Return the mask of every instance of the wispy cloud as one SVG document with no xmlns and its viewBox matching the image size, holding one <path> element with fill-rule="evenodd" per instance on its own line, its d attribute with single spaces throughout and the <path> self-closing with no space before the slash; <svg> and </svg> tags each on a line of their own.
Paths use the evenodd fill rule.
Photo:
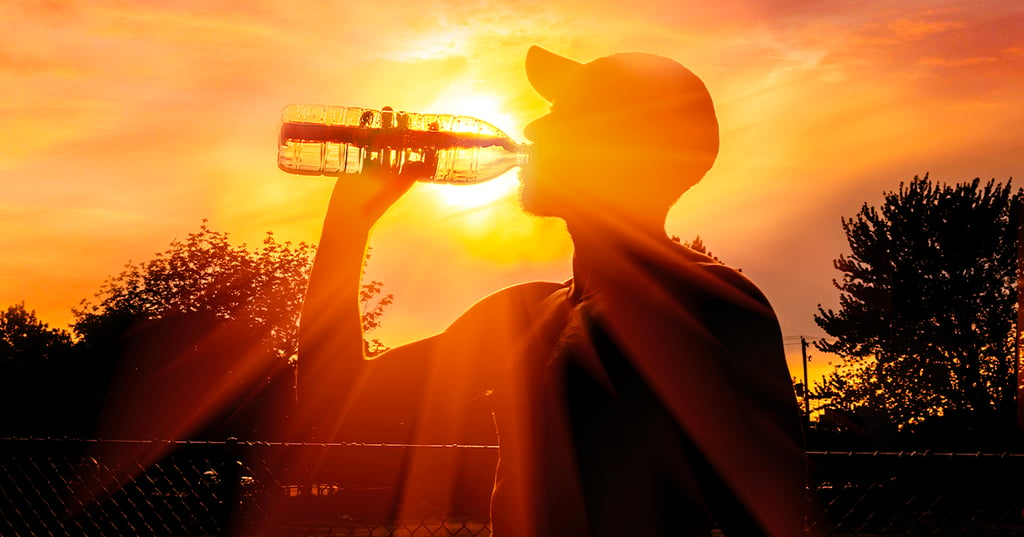
<svg viewBox="0 0 1024 537">
<path fill-rule="evenodd" d="M 329 182 L 285 177 L 274 166 L 275 137 L 280 106 L 295 101 L 407 108 L 452 107 L 482 95 L 507 112 L 510 134 L 547 108 L 522 76 L 523 53 L 535 43 L 582 60 L 624 50 L 642 50 L 675 57 L 705 77 L 718 103 L 723 127 L 723 159 L 671 224 L 688 236 L 695 227 L 724 258 L 741 254 L 746 273 L 773 264 L 770 240 L 753 240 L 743 221 L 721 219 L 721 213 L 763 218 L 762 236 L 785 237 L 834 222 L 808 224 L 794 206 L 853 196 L 859 206 L 878 174 L 936 166 L 956 160 L 964 168 L 1012 160 L 990 154 L 1021 149 L 1006 126 L 1024 120 L 1019 86 L 1024 82 L 1024 11 L 1013 1 L 942 3 L 954 7 L 936 10 L 933 0 L 882 1 L 734 0 L 707 2 L 592 0 L 389 0 L 308 4 L 258 0 L 241 5 L 227 0 L 0 2 L 0 174 L 8 210 L 0 250 L 10 253 L 5 266 L 40 274 L 29 262 L 62 253 L 93 272 L 67 285 L 55 280 L 33 285 L 36 297 L 20 295 L 27 281 L 0 284 L 0 308 L 8 300 L 41 301 L 46 289 L 61 289 L 69 305 L 92 292 L 83 281 L 100 281 L 135 253 L 159 250 L 176 230 L 189 230 L 205 215 L 239 236 L 260 236 L 270 228 L 289 238 L 315 240 Z M 444 212 L 424 197 L 414 209 L 434 217 L 392 223 L 392 238 L 428 234 L 435 240 L 402 244 L 402 257 L 420 256 L 429 268 L 448 262 L 429 248 L 451 254 L 473 247 L 472 261 L 530 277 L 525 262 L 566 255 L 564 239 L 538 239 L 533 225 L 507 219 L 509 206 L 495 219 L 513 229 L 490 226 L 452 231 L 470 221 L 435 216 Z M 415 310 L 416 288 L 403 289 L 402 301 Z M 451 287 L 483 276 L 455 274 Z M 776 289 L 797 288 L 779 280 Z M 827 293 L 830 275 L 820 277 Z"/>
</svg>

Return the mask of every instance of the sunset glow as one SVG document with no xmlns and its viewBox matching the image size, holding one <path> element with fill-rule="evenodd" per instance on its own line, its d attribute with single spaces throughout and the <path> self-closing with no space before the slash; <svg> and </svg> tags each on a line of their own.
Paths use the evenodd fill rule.
<svg viewBox="0 0 1024 537">
<path fill-rule="evenodd" d="M 332 183 L 328 178 L 289 176 L 274 166 L 279 110 L 287 103 L 304 102 L 463 114 L 488 120 L 522 143 L 522 128 L 549 107 L 528 85 L 523 70 L 524 53 L 532 43 L 583 61 L 620 51 L 639 50 L 674 57 L 702 77 L 715 100 L 722 131 L 722 150 L 714 168 L 674 209 L 665 230 L 688 241 L 698 234 L 714 253 L 758 283 L 777 308 L 785 335 L 823 336 L 812 320 L 816 305 L 836 302 L 831 261 L 846 249 L 839 221 L 919 173 L 941 181 L 1019 177 L 1024 145 L 1018 129 L 1024 122 L 1024 38 L 1024 6 L 1012 0 L 982 2 L 908 1 L 896 7 L 881 1 L 837 5 L 733 0 L 715 3 L 526 1 L 342 3 L 308 6 L 265 0 L 241 8 L 229 3 L 182 2 L 157 6 L 147 2 L 12 2 L 0 7 L 0 175 L 5 193 L 0 198 L 0 299 L 4 306 L 22 301 L 53 326 L 66 326 L 73 307 L 130 260 L 142 261 L 199 227 L 201 219 L 253 245 L 269 230 L 282 240 L 316 242 Z M 380 334 L 390 345 L 439 331 L 475 300 L 498 288 L 528 279 L 565 280 L 571 254 L 562 225 L 522 215 L 516 207 L 518 183 L 514 173 L 471 188 L 419 185 L 377 227 L 369 270 L 396 298 Z M 799 373 L 799 351 L 792 347 L 791 367 Z M 825 359 L 812 362 L 813 372 L 827 368 Z"/>
<path fill-rule="evenodd" d="M 1008 300 L 951 317 L 949 332 L 973 334 L 992 324 L 991 364 L 977 352 L 945 352 L 942 333 L 917 350 L 856 342 L 867 384 L 826 383 L 840 359 L 812 345 L 827 336 L 814 317 L 838 306 L 842 283 L 849 218 L 920 175 L 945 185 L 979 178 L 1021 184 L 1024 149 L 1024 1 L 925 0 L 844 2 L 613 0 L 383 0 L 352 2 L 75 0 L 34 2 L 0 2 L 0 306 L 8 309 L 8 406 L 26 405 L 6 440 L 29 446 L 44 438 L 84 456 L 58 489 L 56 464 L 24 466 L 49 486 L 11 489 L 37 495 L 64 529 L 87 518 L 106 525 L 104 504 L 127 504 L 126 519 L 167 534 L 120 487 L 153 466 L 161 477 L 143 484 L 142 498 L 215 519 L 220 534 L 258 534 L 262 524 L 300 531 L 290 516 L 327 513 L 330 525 L 308 525 L 307 534 L 376 530 L 367 521 L 386 521 L 390 533 L 426 529 L 409 521 L 461 522 L 502 536 L 712 535 L 795 535 L 811 521 L 804 509 L 824 510 L 844 526 L 872 504 L 857 498 L 853 517 L 817 505 L 839 493 L 827 472 L 806 473 L 820 449 L 874 449 L 871 435 L 919 425 L 930 454 L 964 436 L 993 447 L 1009 404 Z M 881 311 L 856 331 L 900 338 L 939 318 L 907 286 L 873 281 L 859 287 Z M 358 108 L 351 121 L 323 125 L 283 111 L 290 103 Z M 967 254 L 963 243 L 922 242 L 902 251 L 947 254 L 993 266 L 1014 255 Z M 980 231 L 946 209 L 935 220 L 954 221 L 961 235 L 1011 237 L 1010 228 Z M 937 378 L 934 393 L 892 389 L 888 370 L 910 380 Z M 156 462 L 197 438 L 203 463 Z M 478 117 L 532 150 L 506 145 L 498 134 L 469 121 L 445 131 L 450 116 Z M 902 422 L 882 423 L 904 396 L 925 406 Z M 1012 296 L 1012 290 L 977 287 L 952 297 Z M 384 121 L 383 109 L 448 116 Z M 200 487 L 217 497 L 208 514 L 197 510 Z M 895 251 L 887 241 L 871 255 L 887 265 Z M 15 516 L 47 514 L 19 499 Z M 70 499 L 71 511 L 51 510 L 50 497 Z M 978 382 L 942 377 L 953 369 L 968 371 Z M 955 412 L 934 402 L 965 395 Z M 464 186 L 485 169 L 499 177 Z M 1010 207 L 983 221 L 1009 221 Z M 178 481 L 170 465 L 196 475 Z M 915 321 L 903 330 L 885 316 Z"/>
<path fill-rule="evenodd" d="M 499 178 L 475 185 L 460 186 L 440 185 L 431 185 L 431 189 L 435 192 L 441 203 L 455 211 L 477 208 L 491 204 L 504 197 L 514 195 L 518 188 L 518 183 L 514 171 Z"/>
</svg>

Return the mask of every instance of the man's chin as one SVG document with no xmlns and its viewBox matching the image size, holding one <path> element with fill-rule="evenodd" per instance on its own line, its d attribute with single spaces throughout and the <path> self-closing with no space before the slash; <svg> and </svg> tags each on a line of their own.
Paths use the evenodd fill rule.
<svg viewBox="0 0 1024 537">
<path fill-rule="evenodd" d="M 543 217 L 557 217 L 558 215 L 550 206 L 550 204 L 544 202 L 543 197 L 538 195 L 535 191 L 525 187 L 521 182 L 519 190 L 519 196 L 520 208 L 526 213 L 532 216 Z"/>
</svg>

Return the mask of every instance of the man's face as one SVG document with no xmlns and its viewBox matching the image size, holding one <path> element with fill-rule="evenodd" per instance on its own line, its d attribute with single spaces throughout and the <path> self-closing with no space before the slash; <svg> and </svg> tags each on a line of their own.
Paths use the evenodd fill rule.
<svg viewBox="0 0 1024 537">
<path fill-rule="evenodd" d="M 557 197 L 552 190 L 557 188 L 558 174 L 556 165 L 558 156 L 551 154 L 557 151 L 557 143 L 552 141 L 545 128 L 551 121 L 550 113 L 532 122 L 524 130 L 525 137 L 533 143 L 530 150 L 530 158 L 527 164 L 520 170 L 519 175 L 521 185 L 520 200 L 522 207 L 526 212 L 539 216 L 558 216 L 557 207 L 562 204 L 557 201 Z"/>
<path fill-rule="evenodd" d="M 533 143 L 529 162 L 520 172 L 522 208 L 528 212 L 540 216 L 554 216 L 563 217 L 582 208 L 593 200 L 595 195 L 606 194 L 609 186 L 607 179 L 613 166 L 611 151 L 605 139 L 609 133 L 602 131 L 589 117 L 565 111 L 556 105 L 550 113 L 530 123 L 525 130 L 525 136 Z"/>
<path fill-rule="evenodd" d="M 575 68 L 562 65 L 572 76 L 540 93 L 553 102 L 551 112 L 528 125 L 524 134 L 533 144 L 530 162 L 521 172 L 521 201 L 524 210 L 538 215 L 588 219 L 607 218 L 613 213 L 619 217 L 648 219 L 652 211 L 666 210 L 684 190 L 701 178 L 714 160 L 718 149 L 718 129 L 714 109 L 706 89 L 698 78 L 675 61 L 635 52 L 605 57 Z"/>
</svg>

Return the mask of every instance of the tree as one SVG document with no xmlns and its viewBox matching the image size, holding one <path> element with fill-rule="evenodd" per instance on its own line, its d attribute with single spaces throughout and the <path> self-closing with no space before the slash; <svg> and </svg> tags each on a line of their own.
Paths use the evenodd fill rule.
<svg viewBox="0 0 1024 537">
<path fill-rule="evenodd" d="M 0 434 L 21 434 L 42 435 L 54 433 L 58 422 L 66 422 L 59 410 L 59 406 L 68 376 L 61 374 L 68 363 L 72 346 L 71 334 L 63 330 L 52 328 L 37 318 L 35 310 L 28 310 L 23 302 L 11 306 L 0 314 L 0 405 L 5 416 Z"/>
<path fill-rule="evenodd" d="M 819 307 L 814 321 L 834 339 L 816 342 L 817 349 L 839 355 L 844 362 L 824 380 L 817 392 L 833 394 L 832 408 L 853 412 L 863 410 L 882 413 L 888 421 L 904 430 L 920 430 L 924 424 L 966 418 L 979 422 L 997 416 L 1012 416 L 1015 395 L 1014 358 L 1017 246 L 1024 191 L 991 180 L 982 186 L 980 179 L 950 186 L 933 182 L 926 175 L 887 193 L 879 209 L 864 204 L 856 217 L 841 220 L 852 252 L 833 261 L 843 277 L 833 283 L 840 292 L 838 311 Z"/>
<path fill-rule="evenodd" d="M 304 243 L 293 248 L 289 243 L 279 244 L 269 232 L 261 249 L 251 252 L 243 245 L 231 245 L 228 234 L 211 230 L 204 220 L 199 232 L 189 234 L 185 242 L 174 240 L 166 252 L 156 254 L 155 259 L 139 264 L 129 263 L 119 275 L 107 279 L 95 297 L 97 302 L 84 301 L 74 310 L 75 320 L 72 326 L 79 338 L 87 342 L 108 332 L 123 333 L 126 324 L 203 312 L 224 320 L 242 321 L 262 334 L 278 356 L 285 359 L 293 354 L 297 320 L 305 282 L 314 250 L 312 246 Z"/>
<path fill-rule="evenodd" d="M 52 328 L 38 318 L 35 311 L 26 309 L 25 302 L 11 306 L 0 315 L 0 364 L 16 364 L 20 367 L 35 364 L 43 364 L 61 359 L 71 347 L 71 336 L 64 330 Z"/>
<path fill-rule="evenodd" d="M 241 321 L 261 333 L 278 357 L 288 359 L 295 355 L 298 323 L 304 293 L 316 246 L 306 243 L 279 243 L 269 231 L 262 247 L 250 252 L 245 244 L 231 245 L 228 233 L 211 230 L 204 219 L 199 232 L 189 234 L 185 241 L 174 240 L 167 251 L 142 264 L 128 263 L 120 274 L 105 281 L 96 295 L 97 303 L 85 299 L 73 312 L 76 320 L 71 326 L 80 340 L 104 339 L 109 332 L 122 333 L 126 325 L 143 320 L 156 320 L 177 315 L 203 312 L 224 320 Z M 377 280 L 363 285 L 361 297 L 364 313 L 364 328 L 368 331 L 379 326 L 381 316 L 394 297 L 382 294 L 383 284 Z M 370 346 L 383 347 L 375 339 Z"/>
<path fill-rule="evenodd" d="M 698 234 L 692 241 L 682 241 L 678 235 L 671 235 L 671 240 L 684 246 L 696 252 L 707 256 L 719 263 L 723 262 L 709 251 Z"/>
<path fill-rule="evenodd" d="M 103 408 L 101 428 L 108 434 L 178 437 L 201 431 L 206 434 L 262 435 L 270 423 L 285 421 L 294 397 L 294 356 L 296 352 L 299 315 L 315 247 L 306 243 L 279 243 L 269 232 L 260 247 L 251 251 L 244 245 L 232 245 L 227 233 L 211 230 L 204 220 L 199 231 L 171 243 L 170 248 L 144 264 L 129 263 L 119 275 L 106 279 L 94 301 L 83 300 L 76 310 L 73 328 L 93 367 L 88 383 L 95 388 L 90 397 Z M 367 331 L 379 325 L 383 310 L 393 297 L 383 294 L 381 282 L 370 282 L 361 290 Z M 384 347 L 375 339 L 367 344 L 376 350 Z"/>
</svg>

